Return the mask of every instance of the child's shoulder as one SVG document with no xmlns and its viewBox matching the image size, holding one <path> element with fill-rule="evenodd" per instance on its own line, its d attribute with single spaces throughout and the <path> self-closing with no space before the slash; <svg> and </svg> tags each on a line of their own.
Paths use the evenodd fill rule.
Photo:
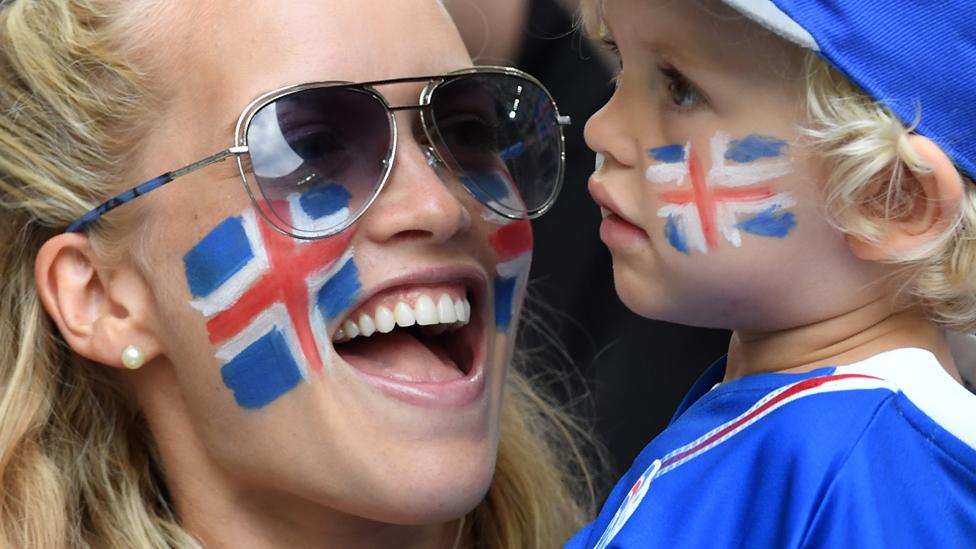
<svg viewBox="0 0 976 549">
<path fill-rule="evenodd" d="M 714 422 L 715 426 L 692 442 L 677 449 L 680 454 L 691 446 L 742 438 L 728 450 L 730 456 L 741 452 L 742 459 L 752 463 L 790 462 L 815 474 L 841 478 L 858 456 L 873 462 L 889 461 L 894 467 L 904 470 L 936 464 L 958 468 L 964 475 L 976 476 L 976 397 L 948 375 L 931 352 L 919 349 L 898 349 L 877 355 L 861 362 L 795 376 L 776 374 L 755 376 L 709 391 L 671 426 L 677 428 L 685 419 L 689 424 Z"/>
<path fill-rule="evenodd" d="M 901 348 L 859 363 L 802 374 L 761 374 L 714 386 L 706 382 L 699 396 L 691 393 L 673 423 L 644 449 L 632 468 L 615 489 L 592 531 L 604 532 L 617 522 L 617 541 L 632 539 L 637 545 L 656 539 L 650 546 L 690 547 L 716 543 L 762 547 L 841 546 L 875 540 L 890 542 L 889 532 L 917 541 L 929 535 L 924 517 L 928 511 L 906 503 L 918 498 L 928 508 L 936 491 L 936 508 L 955 514 L 956 522 L 932 515 L 930 524 L 946 524 L 948 528 L 976 529 L 976 431 L 970 424 L 976 415 L 976 398 L 948 376 L 930 352 Z M 907 510 L 920 515 L 914 522 L 903 516 Z M 867 513 L 873 523 L 860 527 Z M 743 531 L 742 523 L 755 526 Z"/>
<path fill-rule="evenodd" d="M 972 475 L 976 475 L 976 413 L 976 396 L 948 375 L 931 353 L 920 349 L 900 349 L 878 355 L 862 362 L 834 369 L 834 375 L 874 381 L 891 392 L 892 396 L 879 407 L 859 439 L 857 451 L 887 455 L 886 447 L 912 443 L 929 450 L 934 458 L 941 454 L 959 462 Z M 905 462 L 907 457 L 903 452 L 898 461 Z"/>
<path fill-rule="evenodd" d="M 868 538 L 883 547 L 960 546 L 961 540 L 973 540 L 976 532 L 976 397 L 949 376 L 930 353 L 916 349 L 902 349 L 875 357 L 862 363 L 836 369 L 837 374 L 864 376 L 881 380 L 890 385 L 892 396 L 879 406 L 840 463 L 831 473 L 810 522 L 804 541 L 806 546 L 827 547 L 853 546 Z"/>
</svg>

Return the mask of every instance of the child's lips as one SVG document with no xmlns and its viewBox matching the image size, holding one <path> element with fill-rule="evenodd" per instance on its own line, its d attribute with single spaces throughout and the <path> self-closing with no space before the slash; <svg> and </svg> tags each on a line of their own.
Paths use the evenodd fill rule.
<svg viewBox="0 0 976 549">
<path fill-rule="evenodd" d="M 649 241 L 649 236 L 642 228 L 632 223 L 613 213 L 605 217 L 600 226 L 600 236 L 602 241 L 610 248 L 628 248 Z"/>
<path fill-rule="evenodd" d="M 588 183 L 588 189 L 593 199 L 600 208 L 602 217 L 606 219 L 610 216 L 614 216 L 629 225 L 643 232 L 639 225 L 622 212 L 613 199 L 610 194 L 598 180 L 591 178 Z"/>
</svg>

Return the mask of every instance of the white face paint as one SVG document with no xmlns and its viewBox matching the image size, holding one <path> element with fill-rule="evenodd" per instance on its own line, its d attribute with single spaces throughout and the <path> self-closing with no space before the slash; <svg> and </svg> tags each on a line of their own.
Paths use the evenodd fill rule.
<svg viewBox="0 0 976 549">
<path fill-rule="evenodd" d="M 645 179 L 656 186 L 669 185 L 673 188 L 660 194 L 666 204 L 658 209 L 658 216 L 668 220 L 666 232 L 673 247 L 686 254 L 694 251 L 705 254 L 715 251 L 719 234 L 735 247 L 742 247 L 742 231 L 773 238 L 785 238 L 795 226 L 794 216 L 787 210 L 796 204 L 790 193 L 776 192 L 769 182 L 788 175 L 792 170 L 789 158 L 783 152 L 788 144 L 775 138 L 751 135 L 741 140 L 733 140 L 723 132 L 717 132 L 710 141 L 710 167 L 704 174 L 699 164 L 692 168 L 693 157 L 697 157 L 690 144 L 667 146 L 648 150 L 648 154 L 657 162 L 646 168 Z M 698 195 L 705 196 L 709 200 L 702 200 Z M 681 192 L 692 187 L 692 192 Z"/>
<path fill-rule="evenodd" d="M 595 162 L 594 171 L 598 171 L 601 170 L 605 161 L 605 157 L 603 153 L 597 152 L 595 156 Z"/>
</svg>

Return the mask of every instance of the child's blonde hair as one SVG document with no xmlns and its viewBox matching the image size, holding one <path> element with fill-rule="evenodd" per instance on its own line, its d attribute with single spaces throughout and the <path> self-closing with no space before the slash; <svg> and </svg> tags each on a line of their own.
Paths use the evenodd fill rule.
<svg viewBox="0 0 976 549">
<path fill-rule="evenodd" d="M 874 100 L 813 53 L 807 53 L 806 68 L 808 122 L 804 132 L 829 162 L 830 175 L 823 188 L 826 216 L 844 233 L 868 240 L 876 240 L 884 234 L 886 220 L 896 219 L 908 213 L 916 199 L 916 190 L 912 184 L 911 173 L 923 174 L 929 169 L 908 142 L 912 130 L 882 105 Z M 964 192 L 960 216 L 936 238 L 893 259 L 893 263 L 904 265 L 902 298 L 909 304 L 918 304 L 926 308 L 934 320 L 958 331 L 976 330 L 976 186 L 971 177 L 963 176 Z"/>
<path fill-rule="evenodd" d="M 146 422 L 105 366 L 92 364 L 70 351 L 42 308 L 34 281 L 34 262 L 41 245 L 80 215 L 130 182 L 124 172 L 161 103 L 160 80 L 152 78 L 151 52 L 144 51 L 162 10 L 173 4 L 162 0 L 17 0 L 0 4 L 0 278 L 0 547 L 53 549 L 67 547 L 128 548 L 201 547 L 181 525 L 171 507 L 162 466 Z M 591 513 L 595 494 L 583 494 L 590 479 L 577 451 L 578 427 L 517 370 L 508 376 L 501 422 L 499 454 L 494 479 L 484 502 L 456 524 L 460 545 L 484 547 L 556 547 L 565 541 Z M 127 246 L 125 234 L 139 234 L 135 203 L 105 218 L 89 233 L 99 259 L 108 263 L 128 251 L 139 258 L 140 248 Z"/>
<path fill-rule="evenodd" d="M 925 173 L 928 169 L 908 142 L 913 130 L 814 53 L 807 51 L 805 61 L 806 100 L 807 118 L 802 132 L 828 161 L 831 175 L 823 184 L 824 210 L 826 218 L 844 233 L 869 240 L 876 240 L 884 233 L 885 221 L 905 215 L 916 193 L 906 173 Z M 919 305 L 929 311 L 930 317 L 948 328 L 959 331 L 976 331 L 976 187 L 972 178 L 963 175 L 964 192 L 961 215 L 937 237 L 891 261 L 904 267 L 901 271 L 901 302 L 904 306 Z M 603 16 L 603 0 L 581 0 L 580 16 L 583 28 L 592 35 L 602 38 L 606 32 Z"/>
</svg>

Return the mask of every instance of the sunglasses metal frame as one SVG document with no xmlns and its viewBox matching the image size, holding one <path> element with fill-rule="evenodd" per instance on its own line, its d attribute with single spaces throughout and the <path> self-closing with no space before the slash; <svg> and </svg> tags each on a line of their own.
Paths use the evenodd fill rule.
<svg viewBox="0 0 976 549">
<path fill-rule="evenodd" d="M 236 124 L 234 146 L 198 161 L 156 177 L 132 188 L 106 201 L 77 219 L 64 232 L 69 233 L 83 232 L 96 220 L 113 209 L 161 187 L 180 177 L 235 156 L 242 182 L 250 199 L 262 217 L 276 230 L 299 239 L 321 239 L 338 234 L 356 222 L 370 207 L 387 183 L 395 161 L 398 142 L 398 133 L 395 112 L 405 110 L 418 110 L 423 130 L 429 143 L 434 143 L 426 113 L 434 93 L 441 85 L 461 77 L 483 74 L 496 74 L 524 79 L 536 86 L 545 94 L 552 106 L 558 130 L 559 167 L 553 192 L 544 204 L 519 215 L 502 210 L 484 202 L 462 184 L 468 192 L 495 213 L 509 219 L 535 219 L 551 208 L 561 189 L 565 168 L 565 144 L 562 127 L 571 124 L 570 117 L 561 115 L 549 91 L 532 75 L 511 67 L 495 66 L 474 66 L 437 75 L 405 77 L 364 82 L 332 81 L 313 82 L 286 86 L 266 93 L 253 100 L 244 108 Z M 247 175 L 243 157 L 249 153 L 247 135 L 252 119 L 262 108 L 274 101 L 291 94 L 306 90 L 329 87 L 341 87 L 357 89 L 368 94 L 380 102 L 385 109 L 391 128 L 391 145 L 383 173 L 371 195 L 357 213 L 335 227 L 326 231 L 307 234 L 294 228 L 287 229 L 271 218 L 262 206 Z M 419 82 L 428 82 L 421 91 L 417 104 L 392 106 L 375 87 Z M 441 165 L 448 166 L 431 145 L 425 151 L 429 158 L 433 157 Z"/>
</svg>

